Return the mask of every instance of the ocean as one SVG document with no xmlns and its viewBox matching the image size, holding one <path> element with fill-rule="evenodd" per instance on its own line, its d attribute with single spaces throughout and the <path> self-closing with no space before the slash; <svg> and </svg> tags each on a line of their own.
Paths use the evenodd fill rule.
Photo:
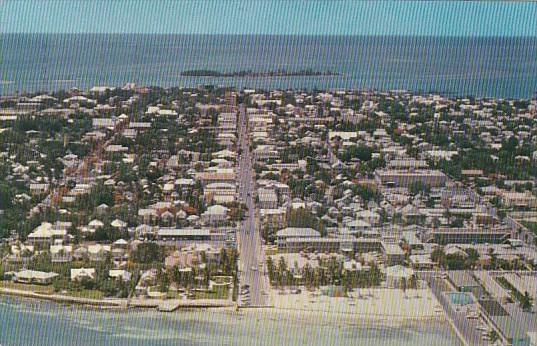
<svg viewBox="0 0 537 346">
<path fill-rule="evenodd" d="M 447 346 L 462 344 L 447 323 L 437 321 L 413 322 L 403 325 L 388 325 L 376 322 L 367 322 L 359 319 L 355 321 L 321 318 L 314 322 L 308 322 L 286 314 L 265 314 L 257 309 L 239 312 L 212 310 L 179 311 L 172 313 L 161 313 L 151 310 L 104 311 L 76 306 L 70 306 L 49 302 L 7 297 L 0 297 L 0 345 L 5 346 L 30 345 L 49 346 L 62 345 L 148 345 L 284 345 L 288 346 L 303 345 L 313 346 L 364 345 L 373 346 L 380 345 L 395 346 L 428 345 Z"/>
<path fill-rule="evenodd" d="M 348 88 L 361 89 L 404 89 L 417 92 L 439 92 L 447 95 L 510 98 L 531 98 L 537 91 L 537 37 L 513 38 L 484 38 L 341 36 L 155 35 L 127 34 L 0 34 L 0 94 L 45 91 L 77 87 L 85 89 L 98 85 L 120 86 L 129 81 L 141 85 L 194 87 L 201 84 L 232 86 L 239 88 L 330 89 Z M 265 72 L 278 70 L 297 71 L 306 69 L 337 72 L 338 76 L 307 76 L 224 78 L 180 76 L 183 70 L 207 69 L 228 72 L 247 70 Z"/>
</svg>

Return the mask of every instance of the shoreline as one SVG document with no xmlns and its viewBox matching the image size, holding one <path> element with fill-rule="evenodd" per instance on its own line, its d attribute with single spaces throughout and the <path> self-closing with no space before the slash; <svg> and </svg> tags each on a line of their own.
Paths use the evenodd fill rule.
<svg viewBox="0 0 537 346">
<path fill-rule="evenodd" d="M 211 300 L 207 299 L 191 300 L 187 300 L 169 299 L 165 300 L 155 299 L 132 299 L 122 298 L 96 299 L 70 296 L 59 294 L 46 294 L 0 287 L 0 297 L 4 296 L 8 296 L 39 301 L 51 301 L 60 304 L 89 307 L 105 310 L 113 309 L 115 310 L 142 309 L 154 309 L 160 312 L 172 312 L 158 309 L 166 305 L 173 304 L 177 307 L 173 310 L 182 309 L 213 308 L 228 308 L 233 307 L 229 300 Z"/>
<path fill-rule="evenodd" d="M 237 309 L 235 302 L 224 300 L 219 301 L 211 300 L 189 301 L 169 300 L 135 299 L 114 298 L 110 299 L 93 299 L 54 294 L 50 295 L 27 291 L 4 288 L 0 288 L 0 297 L 12 297 L 16 299 L 29 300 L 40 303 L 47 302 L 86 309 L 95 309 L 101 311 L 128 312 L 128 310 L 150 310 L 156 313 L 166 315 L 174 312 L 200 310 L 233 315 L 244 317 L 261 314 L 266 318 L 273 320 L 277 320 L 283 317 L 297 319 L 304 322 L 320 322 L 327 324 L 338 322 L 343 322 L 349 326 L 358 325 L 360 321 L 367 324 L 372 323 L 393 327 L 430 322 L 446 322 L 446 313 L 439 313 L 420 315 L 414 315 L 387 313 L 376 313 L 369 311 L 355 312 L 345 311 L 338 311 L 329 309 L 319 310 L 295 306 L 276 306 L 253 308 L 245 308 Z M 162 310 L 158 308 L 164 304 L 174 304 L 178 304 L 174 310 Z"/>
</svg>

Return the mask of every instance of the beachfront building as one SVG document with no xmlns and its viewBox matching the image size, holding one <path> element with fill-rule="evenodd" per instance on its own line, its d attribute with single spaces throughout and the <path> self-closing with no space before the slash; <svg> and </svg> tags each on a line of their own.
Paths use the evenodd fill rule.
<svg viewBox="0 0 537 346">
<path fill-rule="evenodd" d="M 28 284 L 39 284 L 46 285 L 51 284 L 54 279 L 60 275 L 53 272 L 46 272 L 30 270 L 23 270 L 14 274 L 14 281 L 16 282 Z"/>
<path fill-rule="evenodd" d="M 91 280 L 95 279 L 95 268 L 78 268 L 76 269 L 71 269 L 70 272 L 70 276 L 72 281 L 77 281 L 85 279 L 89 279 Z"/>
</svg>

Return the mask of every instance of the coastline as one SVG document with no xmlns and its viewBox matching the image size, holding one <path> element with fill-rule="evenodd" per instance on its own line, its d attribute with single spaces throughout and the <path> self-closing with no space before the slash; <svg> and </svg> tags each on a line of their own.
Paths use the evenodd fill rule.
<svg viewBox="0 0 537 346">
<path fill-rule="evenodd" d="M 0 296 L 10 296 L 31 299 L 39 301 L 52 301 L 56 303 L 73 305 L 86 306 L 105 310 L 110 309 L 114 309 L 125 310 L 130 308 L 153 309 L 163 312 L 167 310 L 160 310 L 161 307 L 172 304 L 176 309 L 187 308 L 191 309 L 200 308 L 229 308 L 233 306 L 232 302 L 225 300 L 214 300 L 208 299 L 190 300 L 166 299 L 168 300 L 152 299 L 133 299 L 119 298 L 97 299 L 79 297 L 57 294 L 43 294 L 34 292 L 0 287 Z"/>
<path fill-rule="evenodd" d="M 161 313 L 155 309 L 104 309 L 87 305 L 64 304 L 52 301 L 21 297 L 0 296 L 0 316 L 5 317 L 7 332 L 2 338 L 2 344 L 20 344 L 22 337 L 16 326 L 25 325 L 32 326 L 32 332 L 24 335 L 23 344 L 32 344 L 39 340 L 54 340 L 56 344 L 121 344 L 166 346 L 172 342 L 184 345 L 228 344 L 257 345 L 292 344 L 296 345 L 303 344 L 305 338 L 311 337 L 310 345 L 334 345 L 363 344 L 409 346 L 435 340 L 437 345 L 462 345 L 457 337 L 442 318 L 427 319 L 377 318 L 373 319 L 366 315 L 353 315 L 345 316 L 340 314 L 287 310 L 276 308 L 253 308 L 236 311 L 232 308 L 181 309 L 173 313 Z M 66 325 L 73 333 L 55 332 L 63 330 Z"/>
<path fill-rule="evenodd" d="M 89 309 L 124 311 L 135 309 L 146 310 L 150 309 L 159 314 L 168 314 L 182 310 L 203 310 L 240 316 L 256 315 L 260 314 L 269 319 L 279 320 L 283 317 L 295 319 L 308 323 L 323 321 L 323 323 L 342 322 L 351 325 L 361 322 L 373 323 L 393 327 L 426 322 L 443 322 L 447 319 L 444 313 L 438 313 L 433 310 L 425 312 L 417 308 L 414 313 L 395 313 L 388 308 L 384 313 L 376 312 L 369 309 L 346 309 L 341 305 L 347 303 L 350 298 L 337 298 L 325 297 L 330 303 L 323 302 L 325 308 L 316 307 L 312 304 L 302 307 L 292 301 L 293 295 L 288 294 L 284 303 L 280 300 L 268 307 L 254 308 L 244 308 L 237 310 L 235 303 L 228 300 L 192 300 L 128 299 L 119 298 L 101 299 L 94 299 L 55 294 L 50 295 L 27 291 L 5 288 L 0 288 L 0 299 L 5 296 L 38 302 L 52 302 L 58 304 L 64 304 Z M 171 310 L 164 310 L 160 307 L 171 304 L 176 306 Z M 381 309 L 391 306 L 401 306 L 401 304 L 384 304 Z M 363 300 L 369 306 L 375 306 L 374 302 Z M 430 304 L 431 309 L 436 304 Z"/>
</svg>

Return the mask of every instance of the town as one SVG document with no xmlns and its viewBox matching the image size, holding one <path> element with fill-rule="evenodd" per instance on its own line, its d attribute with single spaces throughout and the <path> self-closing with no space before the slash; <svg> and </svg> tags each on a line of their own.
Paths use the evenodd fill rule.
<svg viewBox="0 0 537 346">
<path fill-rule="evenodd" d="M 444 316 L 466 345 L 529 345 L 537 340 L 537 132 L 537 100 L 458 97 L 404 91 L 342 90 L 321 91 L 233 89 L 206 85 L 195 88 L 141 87 L 131 83 L 122 86 L 0 96 L 0 293 L 102 306 L 149 307 L 169 312 L 183 307 L 273 308 L 355 314 L 416 317 Z"/>
</svg>

